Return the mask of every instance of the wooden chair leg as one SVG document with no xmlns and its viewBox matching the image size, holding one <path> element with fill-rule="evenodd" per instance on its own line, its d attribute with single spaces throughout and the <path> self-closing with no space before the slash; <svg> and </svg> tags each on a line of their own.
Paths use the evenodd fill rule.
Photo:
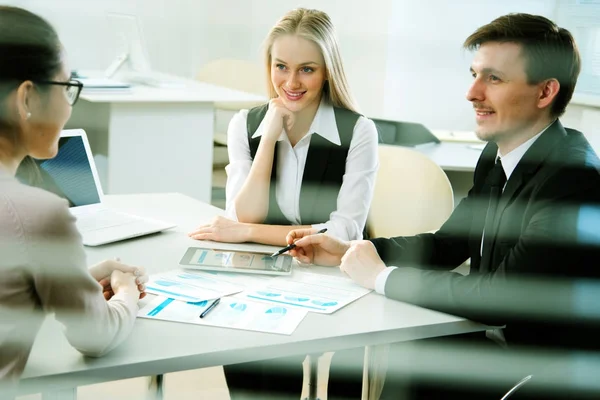
<svg viewBox="0 0 600 400">
<path fill-rule="evenodd" d="M 389 345 L 379 345 L 377 346 L 369 346 L 365 347 L 365 352 L 363 370 L 363 379 L 362 400 L 379 400 L 384 386 L 388 363 Z"/>
<path fill-rule="evenodd" d="M 329 377 L 329 370 L 334 352 L 328 352 L 320 355 L 318 354 L 308 355 L 303 362 L 303 384 L 301 396 L 303 400 L 310 399 L 308 400 L 322 399 L 326 398 L 327 389 L 327 385 Z"/>
</svg>

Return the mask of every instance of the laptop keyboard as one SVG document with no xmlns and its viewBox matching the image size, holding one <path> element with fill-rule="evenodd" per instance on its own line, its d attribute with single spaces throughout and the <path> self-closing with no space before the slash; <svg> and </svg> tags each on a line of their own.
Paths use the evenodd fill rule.
<svg viewBox="0 0 600 400">
<path fill-rule="evenodd" d="M 142 219 L 132 215 L 116 212 L 108 209 L 105 209 L 79 215 L 77 217 L 76 225 L 80 232 L 86 232 L 118 226 L 140 221 Z"/>
</svg>

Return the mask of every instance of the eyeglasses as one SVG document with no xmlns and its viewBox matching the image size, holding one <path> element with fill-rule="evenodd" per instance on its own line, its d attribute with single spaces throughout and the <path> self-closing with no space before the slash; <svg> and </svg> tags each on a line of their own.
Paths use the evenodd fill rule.
<svg viewBox="0 0 600 400">
<path fill-rule="evenodd" d="M 79 97 L 84 85 L 79 81 L 75 80 L 71 80 L 67 82 L 49 81 L 37 81 L 35 83 L 65 86 L 65 95 L 69 105 L 73 106 L 77 101 Z"/>
</svg>

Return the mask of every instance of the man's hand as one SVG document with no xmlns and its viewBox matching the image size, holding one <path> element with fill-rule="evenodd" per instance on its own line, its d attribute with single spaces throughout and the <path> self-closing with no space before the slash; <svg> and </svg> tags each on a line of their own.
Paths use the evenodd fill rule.
<svg viewBox="0 0 600 400">
<path fill-rule="evenodd" d="M 114 271 L 118 271 L 131 274 L 135 277 L 135 282 L 140 293 L 139 299 L 145 297 L 145 283 L 149 280 L 143 267 L 132 266 L 122 263 L 118 260 L 106 260 L 89 268 L 89 271 L 93 278 L 102 286 L 105 299 L 108 300 L 115 294 L 111 282 L 111 277 Z"/>
<path fill-rule="evenodd" d="M 380 272 L 384 270 L 386 266 L 379 256 L 373 244 L 369 241 L 355 241 L 351 242 L 351 246 L 342 258 L 340 268 L 344 272 L 357 283 L 366 288 L 371 289 L 375 289 L 375 285 L 376 279 Z"/>
<path fill-rule="evenodd" d="M 210 224 L 201 225 L 194 231 L 189 233 L 188 236 L 197 240 L 210 240 L 219 242 L 234 243 L 240 243 L 249 241 L 251 228 L 250 224 L 241 223 L 221 216 L 216 216 Z"/>
<path fill-rule="evenodd" d="M 317 229 L 301 229 L 290 231 L 286 237 L 287 244 L 293 243 L 297 246 L 288 253 L 302 263 L 313 264 L 327 266 L 336 266 L 340 264 L 343 256 L 346 251 L 350 246 L 349 242 L 339 240 L 325 234 L 316 234 Z"/>
</svg>

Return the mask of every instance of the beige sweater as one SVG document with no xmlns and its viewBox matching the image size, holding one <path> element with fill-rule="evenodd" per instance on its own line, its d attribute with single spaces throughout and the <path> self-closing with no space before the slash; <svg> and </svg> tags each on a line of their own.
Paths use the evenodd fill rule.
<svg viewBox="0 0 600 400">
<path fill-rule="evenodd" d="M 37 333 L 46 314 L 54 312 L 56 319 L 64 325 L 64 332 L 71 345 L 84 354 L 91 356 L 99 356 L 111 350 L 126 338 L 132 329 L 137 311 L 137 302 L 122 296 L 115 296 L 109 301 L 104 301 L 100 286 L 89 273 L 86 266 L 86 259 L 80 236 L 65 201 L 48 192 L 21 184 L 0 167 L 0 391 L 6 394 L 9 387 L 13 389 L 24 368 Z"/>
</svg>

